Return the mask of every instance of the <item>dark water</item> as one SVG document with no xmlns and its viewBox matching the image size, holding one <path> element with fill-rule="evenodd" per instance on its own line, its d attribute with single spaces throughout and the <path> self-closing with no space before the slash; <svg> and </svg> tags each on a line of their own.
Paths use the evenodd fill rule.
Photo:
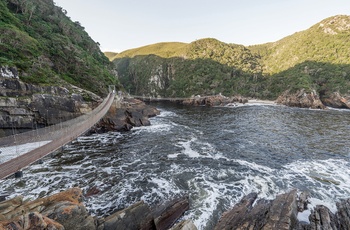
<svg viewBox="0 0 350 230">
<path fill-rule="evenodd" d="M 334 202 L 341 198 L 350 197 L 350 134 L 350 112 L 333 110 L 323 111 L 291 108 L 276 106 L 259 105 L 229 108 L 185 107 L 163 104 L 155 104 L 162 111 L 161 115 L 151 119 L 152 125 L 148 127 L 136 128 L 127 133 L 111 133 L 80 138 L 52 157 L 45 159 L 43 164 L 34 165 L 25 170 L 23 179 L 9 179 L 0 183 L 4 191 L 36 197 L 54 193 L 76 185 L 87 191 L 94 186 L 101 190 L 100 194 L 87 198 L 85 202 L 89 209 L 95 214 L 103 216 L 140 200 L 144 200 L 151 205 L 182 195 L 189 195 L 191 207 L 184 218 L 191 218 L 199 229 L 212 229 L 222 212 L 230 208 L 246 194 L 257 191 L 261 198 L 273 198 L 278 194 L 288 191 L 293 188 L 310 191 L 313 198 L 311 207 L 316 204 L 325 204 L 334 211 Z"/>
</svg>

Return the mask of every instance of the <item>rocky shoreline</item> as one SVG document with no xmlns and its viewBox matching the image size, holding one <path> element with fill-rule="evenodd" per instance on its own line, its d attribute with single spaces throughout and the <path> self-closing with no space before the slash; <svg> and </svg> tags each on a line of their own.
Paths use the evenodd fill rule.
<svg viewBox="0 0 350 230">
<path fill-rule="evenodd" d="M 316 91 L 307 92 L 307 91 L 303 89 L 293 93 L 289 91 L 286 91 L 282 94 L 276 99 L 276 103 L 292 107 L 306 108 L 317 109 L 325 109 L 328 107 L 342 109 L 350 109 L 350 96 L 342 95 L 338 92 L 334 92 L 328 95 L 329 96 L 324 95 L 320 96 Z"/>
<path fill-rule="evenodd" d="M 187 197 L 182 197 L 169 202 L 161 206 L 155 207 L 151 209 L 147 204 L 141 201 L 105 217 L 100 218 L 90 215 L 83 203 L 84 196 L 81 188 L 71 188 L 64 191 L 44 198 L 40 198 L 32 201 L 25 201 L 21 195 L 8 200 L 0 202 L 0 229 L 25 230 L 33 229 L 40 230 L 115 230 L 113 229 L 124 230 L 152 229 L 163 230 L 168 229 L 172 226 L 172 230 L 196 230 L 194 224 L 190 221 L 183 221 L 175 223 L 189 207 L 189 201 Z"/>
<path fill-rule="evenodd" d="M 141 229 L 154 230 L 196 230 L 197 228 L 191 220 L 183 220 L 182 216 L 190 207 L 189 197 L 181 197 L 156 207 L 151 207 L 143 201 L 138 202 L 106 217 L 98 217 L 90 215 L 83 202 L 84 198 L 83 191 L 79 188 L 70 188 L 65 191 L 46 197 L 30 201 L 25 200 L 20 196 L 0 202 L 0 229 L 26 230 L 30 229 L 43 230 L 111 230 L 137 230 Z M 309 194 L 304 192 L 298 193 L 296 189 L 284 194 L 280 194 L 273 200 L 258 199 L 258 194 L 252 193 L 245 196 L 231 209 L 223 213 L 219 221 L 215 226 L 214 230 L 231 229 L 277 230 L 291 230 L 350 229 L 350 199 L 339 200 L 336 204 L 338 212 L 332 213 L 326 206 L 318 205 L 309 211 L 308 222 L 298 220 L 298 215 L 308 209 L 309 201 Z"/>
<path fill-rule="evenodd" d="M 350 96 L 344 96 L 336 92 L 333 93 L 326 97 L 327 96 L 320 97 L 316 91 L 308 92 L 303 89 L 293 93 L 289 91 L 286 91 L 283 93 L 274 101 L 263 100 L 247 98 L 239 95 L 228 97 L 222 95 L 200 96 L 194 96 L 190 98 L 180 99 L 182 98 L 159 98 L 143 97 L 137 98 L 143 101 L 150 102 L 154 102 L 165 101 L 183 105 L 192 106 L 206 106 L 210 107 L 217 106 L 236 106 L 248 104 L 285 105 L 285 106 L 302 108 L 319 109 L 327 109 L 328 107 L 342 109 L 350 109 Z"/>
</svg>

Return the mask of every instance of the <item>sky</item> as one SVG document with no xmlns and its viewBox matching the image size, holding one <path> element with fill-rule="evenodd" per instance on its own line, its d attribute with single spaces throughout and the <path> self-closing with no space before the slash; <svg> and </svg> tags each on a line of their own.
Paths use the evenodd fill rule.
<svg viewBox="0 0 350 230">
<path fill-rule="evenodd" d="M 204 38 L 215 38 L 223 42 L 247 45 L 259 44 L 276 41 L 294 33 L 308 28 L 326 18 L 337 15 L 350 15 L 350 0 L 84 0 L 83 0 L 53 0 L 56 4 L 66 10 L 69 17 L 74 21 L 79 21 L 95 42 L 99 42 L 102 51 L 120 52 L 126 50 L 160 42 L 183 42 L 187 43 Z"/>
</svg>

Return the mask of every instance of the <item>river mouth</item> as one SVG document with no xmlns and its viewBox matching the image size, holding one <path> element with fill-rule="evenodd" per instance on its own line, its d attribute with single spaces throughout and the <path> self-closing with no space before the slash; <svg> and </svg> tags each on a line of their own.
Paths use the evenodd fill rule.
<svg viewBox="0 0 350 230">
<path fill-rule="evenodd" d="M 193 220 L 198 229 L 213 229 L 221 214 L 233 206 L 245 195 L 251 192 L 257 192 L 260 198 L 273 199 L 276 195 L 294 189 L 310 191 L 314 203 L 325 204 L 334 211 L 337 199 L 350 197 L 349 172 L 350 134 L 350 112 L 331 110 L 325 111 L 302 109 L 265 105 L 252 105 L 231 108 L 223 107 L 212 108 L 204 107 L 189 107 L 158 103 L 154 105 L 161 109 L 161 115 L 151 118 L 151 126 L 135 128 L 130 132 L 122 133 L 110 133 L 81 137 L 67 146 L 62 151 L 44 159 L 43 164 L 36 164 L 25 169 L 23 179 L 8 179 L 1 182 L 2 190 L 11 194 L 21 194 L 33 198 L 55 193 L 70 187 L 79 186 L 87 193 L 93 188 L 98 188 L 98 194 L 87 197 L 85 203 L 91 212 L 99 216 L 104 216 L 138 201 L 143 200 L 152 206 L 179 196 L 188 195 L 190 199 L 190 209 L 183 218 Z"/>
</svg>

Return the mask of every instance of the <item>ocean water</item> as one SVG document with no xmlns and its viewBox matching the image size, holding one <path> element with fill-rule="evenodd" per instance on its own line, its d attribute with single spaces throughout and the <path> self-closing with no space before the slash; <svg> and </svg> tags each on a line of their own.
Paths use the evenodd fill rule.
<svg viewBox="0 0 350 230">
<path fill-rule="evenodd" d="M 185 213 L 184 219 L 192 219 L 198 229 L 213 229 L 222 213 L 237 203 L 243 196 L 256 191 L 260 198 L 272 199 L 277 195 L 296 188 L 300 191 L 309 191 L 312 197 L 310 208 L 317 204 L 324 204 L 335 212 L 335 202 L 342 198 L 350 198 L 350 112 L 343 110 L 313 110 L 258 104 L 236 107 L 195 107 L 177 106 L 173 104 L 153 104 L 161 110 L 161 115 L 151 119 L 152 126 L 136 128 L 127 133 L 110 133 L 81 137 L 69 145 L 65 146 L 63 150 L 45 158 L 41 164 L 35 164 L 25 169 L 23 178 L 17 179 L 11 178 L 0 182 L 3 191 L 12 195 L 21 194 L 29 198 L 35 198 L 55 193 L 70 187 L 79 186 L 86 192 L 95 187 L 100 193 L 85 198 L 85 204 L 93 215 L 104 216 L 141 200 L 153 206 L 176 197 L 188 195 L 190 200 L 190 210 Z M 299 219 L 307 221 L 308 212 L 300 215 Z"/>
</svg>

